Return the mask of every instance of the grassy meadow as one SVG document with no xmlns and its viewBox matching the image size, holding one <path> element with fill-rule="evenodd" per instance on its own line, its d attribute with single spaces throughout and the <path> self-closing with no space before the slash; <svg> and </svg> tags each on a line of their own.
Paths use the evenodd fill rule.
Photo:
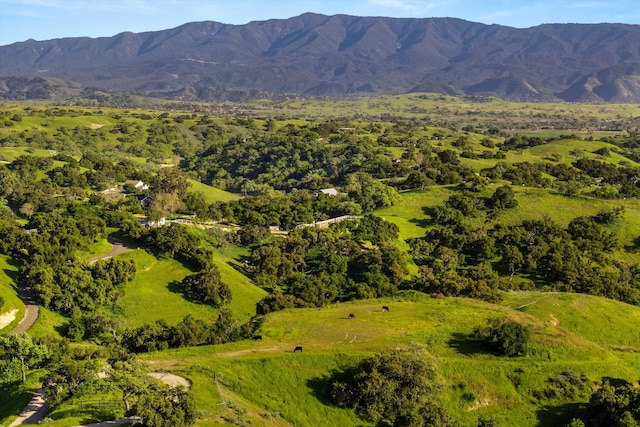
<svg viewBox="0 0 640 427">
<path fill-rule="evenodd" d="M 10 330 L 17 325 L 24 315 L 25 311 L 25 307 L 18 295 L 16 282 L 18 271 L 18 267 L 12 259 L 8 256 L 0 255 L 0 302 L 2 302 L 0 309 L 0 318 L 6 315 L 7 324 L 0 324 L 0 332 L 5 332 Z"/>
<path fill-rule="evenodd" d="M 191 381 L 199 406 L 208 414 L 195 425 L 209 427 L 222 419 L 231 424 L 241 423 L 268 426 L 291 425 L 370 425 L 364 420 L 356 418 L 350 410 L 335 408 L 327 403 L 328 376 L 333 372 L 354 364 L 363 357 L 396 348 L 421 347 L 435 356 L 440 373 L 444 379 L 442 398 L 448 413 L 465 426 L 475 426 L 479 418 L 494 419 L 499 425 L 548 426 L 555 425 L 549 415 L 584 400 L 584 396 L 559 401 L 536 398 L 549 378 L 568 371 L 586 375 L 593 384 L 608 377 L 632 380 L 640 376 L 640 323 L 632 321 L 640 316 L 639 308 L 593 296 L 529 292 L 514 292 L 507 295 L 502 306 L 465 299 L 434 299 L 409 292 L 396 298 L 340 304 L 320 309 L 287 310 L 267 315 L 260 332 L 264 339 L 260 342 L 246 341 L 219 346 L 178 349 L 143 356 L 155 368 L 164 368 L 183 375 Z M 488 318 L 512 318 L 533 328 L 532 354 L 524 357 L 506 358 L 495 356 L 469 337 L 474 327 L 484 324 Z M 222 398 L 215 390 L 214 372 L 218 376 Z M 304 353 L 291 352 L 296 345 L 304 345 Z M 383 304 L 389 306 L 390 312 L 380 311 Z M 227 405 L 219 405 L 224 397 Z"/>
<path fill-rule="evenodd" d="M 433 355 L 444 382 L 438 398 L 446 412 L 463 426 L 476 427 L 480 419 L 493 420 L 497 426 L 556 426 L 559 419 L 568 422 L 567 414 L 586 401 L 591 391 L 608 379 L 634 381 L 640 379 L 640 307 L 588 295 L 534 292 L 507 292 L 501 305 L 460 298 L 434 298 L 414 292 L 400 292 L 396 297 L 335 304 L 321 308 L 290 309 L 268 314 L 258 332 L 263 340 L 175 349 L 141 355 L 153 370 L 167 370 L 190 380 L 200 416 L 195 426 L 244 425 L 272 427 L 289 426 L 372 426 L 352 411 L 331 406 L 328 394 L 331 375 L 371 355 L 399 348 L 421 348 Z M 546 162 L 569 164 L 582 157 L 640 168 L 640 163 L 623 156 L 614 145 L 597 138 L 619 134 L 619 130 L 604 130 L 592 123 L 606 123 L 640 116 L 640 105 L 613 105 L 510 103 L 495 99 L 474 100 L 431 94 L 412 94 L 337 101 L 299 100 L 278 102 L 256 101 L 242 109 L 255 117 L 255 126 L 263 127 L 268 117 L 277 117 L 277 128 L 289 123 L 303 126 L 321 120 L 359 117 L 359 137 L 378 138 L 364 129 L 368 123 L 391 117 L 428 122 L 413 137 L 431 139 L 436 131 L 446 135 L 432 145 L 461 151 L 453 143 L 460 136 L 467 136 L 471 152 L 498 151 L 480 144 L 486 134 L 460 130 L 465 124 L 480 128 L 497 126 L 515 134 L 556 138 L 568 134 L 576 135 L 527 149 L 507 151 L 505 159 L 461 158 L 462 163 L 479 172 L 493 168 L 497 163 Z M 43 132 L 51 139 L 59 128 L 86 127 L 102 135 L 94 149 L 113 154 L 114 162 L 126 158 L 151 171 L 155 166 L 177 164 L 182 160 L 169 144 L 161 146 L 153 159 L 143 150 L 144 136 L 122 143 L 114 129 L 121 116 L 133 127 L 160 123 L 161 112 L 152 110 L 70 107 L 74 114 L 56 115 L 52 106 L 2 105 L 3 109 L 20 114 L 22 120 L 0 130 L 0 135 Z M 117 256 L 135 261 L 138 270 L 119 302 L 128 328 L 163 319 L 173 325 L 188 315 L 205 320 L 214 320 L 218 310 L 184 299 L 177 283 L 192 272 L 177 260 L 157 258 L 142 247 Z M 605 227 L 616 233 L 621 247 L 613 254 L 617 260 L 633 264 L 640 263 L 637 241 L 640 235 L 640 201 L 633 199 L 604 200 L 580 196 L 567 197 L 550 188 L 514 187 L 517 206 L 486 222 L 512 225 L 546 216 L 564 227 L 577 216 L 594 215 L 604 208 L 625 207 L 623 218 Z M 372 212 L 399 227 L 398 247 L 408 251 L 407 238 L 422 237 L 431 223 L 431 210 L 462 189 L 453 185 L 435 185 L 419 191 L 400 191 L 400 203 Z M 256 314 L 256 303 L 266 295 L 245 272 L 241 261 L 250 250 L 233 245 L 216 246 L 203 241 L 212 251 L 223 282 L 230 286 L 233 298 L 228 307 L 241 323 L 249 320 Z M 532 327 L 533 334 L 529 355 L 510 358 L 496 356 L 470 338 L 473 329 L 493 318 L 512 319 Z M 121 417 L 125 413 L 117 395 L 96 394 L 68 401 L 49 414 L 55 427 L 67 427 Z M 15 285 L 18 268 L 7 256 L 0 256 L 0 315 L 17 309 L 16 320 L 0 331 L 5 334 L 25 313 Z M 8 391 L 0 389 L 0 422 L 7 424 L 29 399 L 43 372 L 32 372 L 26 384 Z M 550 398 L 544 394 L 551 378 L 567 372 L 588 376 L 590 388 L 572 397 Z M 63 337 L 68 318 L 41 307 L 40 317 L 29 333 L 36 337 Z M 232 201 L 240 196 L 191 179 L 189 191 L 202 192 L 207 203 Z M 9 162 L 22 155 L 52 156 L 51 150 L 5 145 L 0 148 L 0 161 Z M 226 133 L 249 137 L 252 132 L 223 117 L 212 118 Z M 104 239 L 75 256 L 84 260 L 110 251 L 111 245 Z M 183 142 L 193 142 L 187 130 L 198 122 L 186 112 L 172 112 L 169 116 L 188 115 L 178 127 Z M 407 146 L 385 147 L 393 158 L 402 158 Z M 479 195 L 487 198 L 504 182 L 492 182 Z M 480 226 L 485 225 L 486 213 L 465 220 Z M 409 259 L 409 274 L 418 275 L 418 267 Z M 601 148 L 609 148 L 609 157 L 594 153 Z M 303 353 L 292 353 L 297 345 L 305 347 Z M 390 307 L 390 312 L 381 312 L 382 304 Z M 92 341 L 74 346 L 95 346 Z M 387 120 L 380 127 L 392 128 Z M 504 137 L 490 136 L 500 143 Z M 566 131 L 557 124 L 568 123 Z M 579 124 L 571 127 L 573 117 Z"/>
</svg>

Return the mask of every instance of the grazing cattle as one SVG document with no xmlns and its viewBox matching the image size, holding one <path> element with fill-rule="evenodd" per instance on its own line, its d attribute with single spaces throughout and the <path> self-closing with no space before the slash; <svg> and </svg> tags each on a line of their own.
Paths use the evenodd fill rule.
<svg viewBox="0 0 640 427">
<path fill-rule="evenodd" d="M 355 318 L 355 314 L 351 313 L 350 312 L 349 317 L 350 319 Z"/>
<path fill-rule="evenodd" d="M 294 354 L 296 352 L 301 352 L 303 351 L 303 347 L 301 346 L 296 346 L 294 350 Z"/>
<path fill-rule="evenodd" d="M 389 311 L 389 307 L 387 306 L 382 306 L 382 310 L 383 312 L 387 312 Z"/>
<path fill-rule="evenodd" d="M 255 335 L 254 337 L 253 335 L 253 340 L 258 341 L 262 341 L 262 335 Z"/>
</svg>

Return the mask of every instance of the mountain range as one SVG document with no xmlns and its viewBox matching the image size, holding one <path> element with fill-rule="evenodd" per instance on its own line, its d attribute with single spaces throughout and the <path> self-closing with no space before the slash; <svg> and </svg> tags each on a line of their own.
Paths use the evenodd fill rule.
<svg viewBox="0 0 640 427">
<path fill-rule="evenodd" d="M 294 18 L 251 22 L 244 25 L 232 25 L 209 21 L 190 23 L 168 30 L 139 33 L 126 32 L 110 37 L 95 38 L 79 37 L 41 41 L 29 40 L 0 47 L 0 97 L 5 99 L 60 98 L 92 88 L 108 91 L 125 91 L 188 101 L 206 101 L 239 98 L 244 99 L 281 94 L 318 97 L 362 96 L 387 93 L 434 92 L 461 95 L 494 96 L 509 100 L 528 101 L 640 102 L 640 26 L 621 24 L 547 24 L 525 29 L 476 23 L 454 18 L 397 18 L 338 15 L 329 16 L 307 13 Z"/>
</svg>

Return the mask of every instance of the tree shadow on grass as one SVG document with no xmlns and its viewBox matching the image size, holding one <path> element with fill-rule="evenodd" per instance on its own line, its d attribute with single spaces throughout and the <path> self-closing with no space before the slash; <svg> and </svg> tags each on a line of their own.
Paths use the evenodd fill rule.
<svg viewBox="0 0 640 427">
<path fill-rule="evenodd" d="M 310 379 L 306 381 L 306 385 L 312 392 L 313 396 L 317 398 L 322 404 L 336 408 L 340 407 L 334 404 L 331 398 L 331 392 L 332 384 L 337 381 L 343 382 L 354 375 L 354 370 L 350 368 L 346 368 L 343 370 L 333 370 L 328 374 L 315 378 Z M 380 423 L 376 426 L 382 427 L 384 426 L 389 427 L 389 424 L 385 423 Z M 363 424 L 357 427 L 361 427 L 365 425 L 364 421 Z"/>
<path fill-rule="evenodd" d="M 433 224 L 433 221 L 430 219 L 417 219 L 413 218 L 408 220 L 409 223 L 416 225 L 422 228 L 425 228 Z"/>
<path fill-rule="evenodd" d="M 0 419 L 12 415 L 19 413 L 29 402 L 33 396 L 33 391 L 26 389 L 21 381 L 16 381 L 14 382 L 6 382 L 0 385 L 0 396 L 3 396 L 0 400 Z"/>
<path fill-rule="evenodd" d="M 306 383 L 307 387 L 311 389 L 313 394 L 319 401 L 328 406 L 332 406 L 336 407 L 331 398 L 331 390 L 333 382 L 348 382 L 355 374 L 355 368 L 351 367 L 345 367 L 341 369 L 334 369 L 320 377 L 309 379 Z"/>
<path fill-rule="evenodd" d="M 69 409 L 60 411 L 57 411 L 51 415 L 54 420 L 58 420 L 71 417 L 78 418 L 83 425 L 86 424 L 97 423 L 105 421 L 110 421 L 122 418 L 122 413 L 119 411 L 114 402 L 104 401 L 106 402 L 94 402 L 82 402 L 80 408 Z"/>
<path fill-rule="evenodd" d="M 568 403 L 555 406 L 547 405 L 536 411 L 536 417 L 538 421 L 536 425 L 538 427 L 554 427 L 566 425 L 574 418 L 578 415 L 581 404 L 579 403 Z"/>
<path fill-rule="evenodd" d="M 181 295 L 185 298 L 184 290 L 182 286 L 180 281 L 176 280 L 174 280 L 167 284 L 167 288 L 170 292 L 175 293 Z"/>
<path fill-rule="evenodd" d="M 246 266 L 248 262 L 247 258 L 243 257 L 242 259 L 242 263 L 240 263 L 233 261 L 227 261 L 226 264 L 228 265 L 245 276 L 251 278 L 253 277 L 253 274 Z"/>
<path fill-rule="evenodd" d="M 616 378 L 606 376 L 601 378 L 601 380 L 603 384 L 609 384 L 610 386 L 617 387 L 621 387 L 631 385 L 633 384 L 624 379 Z"/>
<path fill-rule="evenodd" d="M 458 352 L 465 355 L 484 354 L 493 354 L 493 352 L 483 343 L 474 339 L 468 334 L 457 333 L 453 333 L 452 338 L 448 341 L 448 345 L 453 348 Z"/>
<path fill-rule="evenodd" d="M 323 404 L 329 406 L 334 406 L 331 399 L 331 385 L 334 381 L 333 376 L 334 373 L 330 373 L 332 374 L 321 376 L 323 377 L 312 378 L 306 381 L 306 384 L 309 389 L 311 389 L 313 395 Z"/>
</svg>

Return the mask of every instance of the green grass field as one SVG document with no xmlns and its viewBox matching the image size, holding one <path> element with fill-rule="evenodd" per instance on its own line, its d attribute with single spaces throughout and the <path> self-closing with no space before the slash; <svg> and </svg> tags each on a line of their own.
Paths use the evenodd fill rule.
<svg viewBox="0 0 640 427">
<path fill-rule="evenodd" d="M 437 364 L 446 384 L 442 392 L 448 413 L 464 426 L 476 426 L 479 417 L 497 420 L 498 425 L 551 426 L 550 414 L 586 398 L 563 401 L 533 398 L 535 391 L 544 387 L 548 378 L 569 370 L 587 376 L 594 383 L 606 377 L 634 380 L 640 375 L 640 335 L 639 308 L 596 297 L 580 295 L 521 292 L 508 294 L 502 306 L 458 298 L 435 299 L 412 293 L 396 298 L 334 305 L 320 309 L 287 310 L 268 315 L 261 329 L 263 341 L 171 350 L 143 356 L 155 367 L 163 367 L 190 378 L 199 406 L 209 414 L 195 425 L 208 427 L 221 418 L 257 425 L 369 425 L 366 421 L 356 418 L 350 410 L 334 408 L 326 402 L 327 377 L 333 371 L 352 365 L 368 355 L 401 347 L 419 346 L 436 356 Z M 468 337 L 472 329 L 494 317 L 514 319 L 533 327 L 532 355 L 505 359 L 491 354 Z M 218 405 L 222 399 L 214 390 L 213 372 L 218 375 L 223 396 L 228 402 L 227 407 Z M 476 397 L 472 403 L 462 399 L 461 388 Z M 305 346 L 302 355 L 291 352 L 296 345 Z M 519 372 L 518 386 L 513 383 L 514 372 Z M 391 308 L 386 314 L 379 309 L 384 304 Z"/>
<path fill-rule="evenodd" d="M 16 283 L 18 271 L 18 267 L 10 257 L 4 255 L 0 255 L 0 299 L 4 302 L 0 308 L 0 317 L 5 314 L 7 321 L 11 320 L 8 324 L 4 325 L 0 324 L 0 333 L 6 333 L 16 326 L 24 316 L 25 311 L 25 307 L 19 296 Z"/>
<path fill-rule="evenodd" d="M 533 292 L 509 292 L 500 305 L 455 298 L 433 299 L 419 293 L 405 292 L 393 298 L 336 304 L 324 308 L 287 310 L 268 315 L 259 332 L 264 340 L 177 349 L 142 355 L 154 370 L 166 369 L 190 379 L 200 414 L 197 427 L 220 425 L 287 426 L 347 426 L 372 425 L 346 409 L 337 409 L 328 403 L 327 388 L 329 375 L 373 354 L 417 345 L 434 355 L 445 384 L 438 397 L 448 414 L 465 426 L 476 427 L 480 418 L 494 420 L 498 426 L 556 426 L 561 415 L 589 397 L 584 395 L 569 399 L 540 398 L 549 378 L 568 371 L 586 375 L 594 388 L 606 377 L 636 382 L 640 376 L 640 308 L 588 295 Z M 466 135 L 472 152 L 497 151 L 480 145 L 484 133 L 463 133 L 463 125 L 485 128 L 495 125 L 516 134 L 556 138 L 564 134 L 578 134 L 576 138 L 555 140 L 533 148 L 509 151 L 504 163 L 535 162 L 570 163 L 583 156 L 616 164 L 640 165 L 620 155 L 611 143 L 586 140 L 616 134 L 585 129 L 563 131 L 552 128 L 555 122 L 579 117 L 582 123 L 640 116 L 639 105 L 609 105 L 510 103 L 494 99 L 483 102 L 431 94 L 411 94 L 333 102 L 305 100 L 279 102 L 255 101 L 255 126 L 263 128 L 265 115 L 278 117 L 277 127 L 313 125 L 307 118 L 334 118 L 367 117 L 355 125 L 359 130 L 354 139 L 379 136 L 366 129 L 367 123 L 385 115 L 421 120 L 432 119 L 429 126 L 417 127 L 412 137 L 429 139 L 438 131 L 446 136 L 431 143 L 438 148 L 453 148 L 457 137 Z M 137 272 L 120 301 L 129 328 L 162 319 L 173 325 L 189 314 L 197 319 L 214 320 L 216 309 L 185 300 L 176 284 L 191 272 L 177 260 L 158 259 L 142 248 L 118 256 L 136 261 Z M 122 115 L 131 126 L 160 124 L 159 111 L 76 108 L 73 117 L 45 114 L 49 106 L 2 106 L 23 116 L 13 126 L 0 128 L 0 140 L 7 134 L 44 132 L 51 138 L 58 128 L 88 127 L 105 135 L 96 147 L 118 160 L 122 155 L 142 165 L 180 162 L 167 143 L 154 159 L 117 150 L 144 148 L 146 133 L 127 143 L 118 142 L 119 133 L 111 131 Z M 640 252 L 633 249 L 640 234 L 640 200 L 609 200 L 562 196 L 552 189 L 514 187 L 519 207 L 504 211 L 493 221 L 509 225 L 546 216 L 564 227 L 576 216 L 593 215 L 604 208 L 625 207 L 623 218 L 606 227 L 618 234 L 621 248 L 614 252 L 615 259 L 633 264 L 640 262 Z M 399 226 L 398 247 L 407 251 L 406 239 L 423 236 L 430 225 L 430 208 L 440 205 L 461 188 L 454 186 L 433 186 L 421 191 L 400 192 L 401 202 L 373 213 Z M 216 247 L 209 244 L 223 281 L 231 287 L 232 299 L 229 307 L 240 322 L 247 322 L 255 313 L 255 304 L 266 294 L 244 274 L 241 260 L 250 250 L 231 245 Z M 529 356 L 508 358 L 497 357 L 469 338 L 473 328 L 494 317 L 514 319 L 530 326 L 534 332 Z M 51 414 L 54 426 L 65 427 L 120 417 L 124 413 L 116 395 L 93 395 L 64 403 Z M 16 320 L 1 331 L 6 333 L 25 313 L 14 286 L 18 269 L 8 257 L 0 256 L 0 295 L 5 301 L 0 314 L 17 309 Z M 28 391 L 36 388 L 40 373 L 35 372 L 26 385 L 0 392 L 0 419 L 18 412 L 28 399 Z M 32 336 L 62 338 L 67 318 L 44 308 L 31 332 Z M 190 179 L 190 191 L 202 192 L 207 203 L 237 200 L 239 196 Z M 23 147 L 0 147 L 0 161 L 10 161 L 24 154 L 51 156 L 48 150 Z M 214 121 L 229 133 L 248 137 L 252 132 L 229 118 L 215 117 Z M 111 246 L 105 239 L 76 255 L 80 260 L 108 252 Z M 499 160 L 462 158 L 462 162 L 477 171 L 492 168 Z M 386 147 L 392 157 L 401 158 L 407 147 Z M 489 197 L 502 182 L 493 182 L 479 196 Z M 193 117 L 176 126 L 181 133 L 197 122 Z M 467 220 L 480 227 L 484 224 L 485 214 Z M 612 152 L 606 157 L 593 152 L 605 146 Z M 292 353 L 296 345 L 304 345 L 303 354 Z M 410 274 L 418 274 L 418 267 L 410 261 Z M 384 314 L 380 306 L 387 305 L 392 309 Z M 394 123 L 384 122 L 382 128 L 392 128 Z M 505 138 L 492 135 L 496 143 Z"/>
<path fill-rule="evenodd" d="M 241 196 L 222 190 L 216 188 L 200 182 L 190 179 L 189 182 L 191 185 L 188 191 L 195 192 L 201 192 L 204 196 L 206 202 L 210 204 L 217 201 L 223 202 L 227 202 L 239 199 Z"/>
<path fill-rule="evenodd" d="M 172 259 L 159 260 L 142 249 L 118 255 L 123 259 L 133 259 L 137 267 L 136 277 L 126 285 L 124 297 L 118 303 L 123 309 L 129 327 L 137 327 L 143 324 L 163 319 L 170 324 L 175 324 L 182 320 L 187 314 L 191 314 L 194 318 L 210 320 L 214 318 L 216 311 L 209 306 L 189 302 L 177 291 L 179 287 L 171 284 L 180 281 L 191 272 L 177 261 Z"/>
</svg>

